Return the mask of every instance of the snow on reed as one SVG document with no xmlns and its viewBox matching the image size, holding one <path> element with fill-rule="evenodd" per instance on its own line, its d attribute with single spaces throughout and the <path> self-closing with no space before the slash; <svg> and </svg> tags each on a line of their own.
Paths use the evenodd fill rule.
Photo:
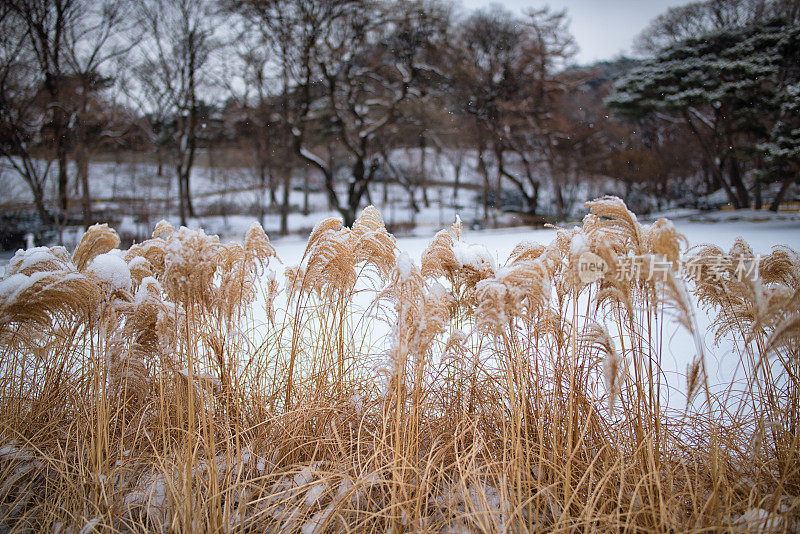
<svg viewBox="0 0 800 534">
<path fill-rule="evenodd" d="M 122 252 L 116 232 L 104 224 L 91 227 L 71 256 L 61 247 L 31 249 L 14 255 L 0 283 L 0 417 L 0 529 L 160 531 L 299 531 L 396 530 L 470 532 L 571 529 L 588 525 L 597 530 L 715 530 L 796 528 L 798 515 L 798 318 L 800 261 L 795 251 L 780 247 L 760 258 L 741 240 L 727 250 L 711 245 L 688 252 L 701 269 L 690 278 L 679 270 L 687 252 L 687 240 L 665 219 L 643 226 L 619 198 L 605 197 L 586 204 L 590 211 L 579 228 L 556 228 L 550 243 L 521 242 L 502 263 L 485 246 L 468 243 L 459 220 L 435 235 L 417 261 L 399 249 L 375 208 L 367 208 L 350 229 L 334 218 L 317 223 L 296 266 L 278 266 L 276 252 L 260 225 L 251 225 L 241 243 L 225 243 L 203 231 L 158 224 L 151 238 Z M 707 312 L 718 318 L 709 331 L 735 351 L 745 378 L 720 389 L 710 385 L 703 318 Z M 681 328 L 689 371 L 678 378 L 663 371 L 674 328 Z M 609 273 L 590 282 L 580 276 L 580 260 L 587 252 L 606 264 Z M 756 278 L 740 278 L 733 257 L 760 268 Z M 634 258 L 640 269 L 617 277 Z"/>
</svg>

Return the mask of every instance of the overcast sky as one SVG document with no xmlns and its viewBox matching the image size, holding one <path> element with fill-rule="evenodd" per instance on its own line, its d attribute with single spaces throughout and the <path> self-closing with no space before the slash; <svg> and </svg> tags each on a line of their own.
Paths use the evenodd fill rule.
<svg viewBox="0 0 800 534">
<path fill-rule="evenodd" d="M 603 59 L 610 59 L 624 52 L 629 53 L 634 38 L 656 16 L 666 11 L 669 7 L 688 4 L 689 0 L 500 0 L 490 1 L 472 0 L 461 0 L 463 7 L 470 9 L 480 8 L 496 3 L 518 13 L 530 7 L 538 8 L 548 4 L 553 10 L 566 9 L 570 20 L 570 30 L 580 48 L 574 60 L 581 64 Z"/>
</svg>

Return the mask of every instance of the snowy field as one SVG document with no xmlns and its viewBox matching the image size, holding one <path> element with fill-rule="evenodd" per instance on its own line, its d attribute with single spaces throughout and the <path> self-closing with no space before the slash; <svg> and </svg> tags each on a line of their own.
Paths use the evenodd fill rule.
<svg viewBox="0 0 800 534">
<path fill-rule="evenodd" d="M 468 227 L 484 219 L 480 195 L 485 179 L 478 170 L 477 152 L 470 150 L 442 150 L 426 149 L 424 159 L 421 150 L 408 148 L 392 150 L 391 159 L 406 184 L 401 186 L 394 176 L 384 176 L 388 181 L 375 180 L 363 201 L 378 207 L 388 227 L 395 228 L 397 233 L 424 235 L 448 223 L 457 212 Z M 179 222 L 177 205 L 178 187 L 170 165 L 165 165 L 160 175 L 156 165 L 143 154 L 129 154 L 114 161 L 92 161 L 89 166 L 89 182 L 95 213 L 111 221 L 124 240 L 132 238 L 140 241 L 146 238 L 157 221 L 163 218 L 175 225 Z M 253 218 L 266 209 L 261 225 L 270 235 L 277 234 L 280 227 L 279 207 L 271 205 L 270 192 L 262 189 L 256 169 L 241 165 L 221 166 L 218 158 L 204 150 L 198 154 L 198 165 L 193 169 L 190 188 L 195 209 L 199 217 L 189 220 L 188 227 L 200 227 L 224 239 L 232 239 L 246 230 Z M 301 234 L 310 230 L 320 218 L 334 215 L 320 175 L 304 168 L 294 170 L 289 198 L 290 212 L 288 220 L 288 232 Z M 565 200 L 578 211 L 583 201 L 606 194 L 622 194 L 621 186 L 609 178 L 564 185 Z M 0 164 L 0 187 L 4 191 L 0 210 L 33 201 L 30 190 L 17 173 Z M 544 184 L 540 189 L 538 215 L 554 216 L 553 191 Z M 489 216 L 491 226 L 520 225 L 518 215 L 496 213 Z M 346 198 L 350 168 L 344 166 L 338 169 L 337 185 L 340 198 Z M 49 180 L 45 189 L 45 200 L 51 204 L 57 197 L 55 180 Z M 515 194 L 515 186 L 503 183 L 504 194 Z M 506 167 L 513 171 L 518 164 L 510 157 Z M 276 187 L 275 201 L 281 202 L 283 191 Z M 491 169 L 491 184 L 496 185 L 495 171 Z M 451 185 L 458 181 L 458 190 Z M 418 211 L 411 209 L 412 201 Z"/>
</svg>

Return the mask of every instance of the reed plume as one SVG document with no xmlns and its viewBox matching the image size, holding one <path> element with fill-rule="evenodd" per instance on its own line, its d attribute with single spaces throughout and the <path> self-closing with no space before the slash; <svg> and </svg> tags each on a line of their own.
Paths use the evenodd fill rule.
<svg viewBox="0 0 800 534">
<path fill-rule="evenodd" d="M 82 237 L 73 254 L 73 262 L 78 270 L 82 271 L 86 268 L 93 258 L 100 254 L 106 253 L 117 248 L 120 243 L 120 239 L 115 230 L 111 229 L 108 224 L 96 224 L 89 227 Z"/>
<path fill-rule="evenodd" d="M 323 219 L 312 231 L 299 265 L 283 266 L 261 225 L 253 224 L 240 242 L 221 243 L 216 236 L 159 222 L 150 239 L 120 251 L 118 235 L 105 224 L 89 228 L 72 256 L 62 247 L 39 247 L 13 255 L 0 283 L 0 531 L 219 532 L 286 532 L 717 531 L 774 528 L 797 530 L 799 505 L 800 352 L 800 260 L 795 252 L 783 246 L 760 258 L 740 239 L 729 251 L 707 244 L 681 259 L 687 241 L 666 219 L 642 226 L 619 198 L 605 197 L 589 203 L 582 226 L 557 229 L 550 244 L 519 243 L 500 267 L 486 248 L 466 242 L 460 220 L 435 235 L 418 262 L 399 250 L 375 207 L 367 207 L 349 229 L 337 219 Z M 732 347 L 746 376 L 722 387 L 710 383 L 698 312 L 712 313 L 710 332 Z M 602 276 L 586 281 L 578 269 L 587 258 L 604 263 Z M 674 375 L 663 367 L 670 356 L 693 356 L 684 373 Z M 675 345 L 668 322 L 689 330 L 693 346 Z M 684 395 L 687 407 L 671 401 Z"/>
</svg>

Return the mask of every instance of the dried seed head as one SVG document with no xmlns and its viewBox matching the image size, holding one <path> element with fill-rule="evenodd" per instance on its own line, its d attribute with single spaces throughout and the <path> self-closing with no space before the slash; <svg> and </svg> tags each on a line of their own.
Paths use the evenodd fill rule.
<svg viewBox="0 0 800 534">
<path fill-rule="evenodd" d="M 450 307 L 452 298 L 447 290 L 439 282 L 434 282 L 424 294 L 419 316 L 416 321 L 414 336 L 410 345 L 413 353 L 420 357 L 425 355 L 434 339 L 445 331 L 450 321 Z"/>
<path fill-rule="evenodd" d="M 74 270 L 75 268 L 68 256 L 65 257 L 66 251 L 63 247 L 55 247 L 51 248 L 43 247 L 38 247 L 25 250 L 21 249 L 16 252 L 7 265 L 4 273 L 6 277 L 16 274 L 32 275 L 37 272 L 50 272 L 62 270 Z"/>
<path fill-rule="evenodd" d="M 764 352 L 765 355 L 771 351 L 783 347 L 790 347 L 793 343 L 796 348 L 797 343 L 800 338 L 800 312 L 794 311 L 780 321 L 776 326 L 768 339 L 767 345 Z"/>
<path fill-rule="evenodd" d="M 686 289 L 684 281 L 676 276 L 673 272 L 668 272 L 660 281 L 660 287 L 662 288 L 663 300 L 666 306 L 666 310 L 671 311 L 674 315 L 676 321 L 694 335 L 700 334 L 695 331 L 693 318 L 694 314 L 694 306 Z"/>
<path fill-rule="evenodd" d="M 203 230 L 190 230 L 184 226 L 175 231 L 166 246 L 164 260 L 165 268 L 162 282 L 170 300 L 174 302 L 189 303 L 204 303 L 213 297 L 211 287 L 217 264 L 217 255 L 220 244 L 217 236 L 207 236 Z"/>
<path fill-rule="evenodd" d="M 304 260 L 315 247 L 320 237 L 328 232 L 337 232 L 342 229 L 342 221 L 339 219 L 330 217 L 322 220 L 317 223 L 313 229 L 308 239 L 305 251 L 302 260 Z"/>
<path fill-rule="evenodd" d="M 140 405 L 144 403 L 149 396 L 149 376 L 145 350 L 135 342 L 128 349 L 125 342 L 120 337 L 115 337 L 107 343 L 105 355 L 108 368 L 108 381 L 111 390 L 121 404 L 135 402 Z"/>
<path fill-rule="evenodd" d="M 584 338 L 585 342 L 592 346 L 599 348 L 603 354 L 603 373 L 606 390 L 608 394 L 608 400 L 609 410 L 613 408 L 620 392 L 620 384 L 622 376 L 622 360 L 616 350 L 612 339 L 604 325 L 596 322 L 593 322 L 588 325 Z"/>
<path fill-rule="evenodd" d="M 513 307 L 513 296 L 509 295 L 508 287 L 494 279 L 487 279 L 479 282 L 476 286 L 477 307 L 475 311 L 475 319 L 477 331 L 498 335 L 502 334 L 504 330 L 508 325 L 513 316 L 509 317 L 506 312 L 509 308 Z"/>
<path fill-rule="evenodd" d="M 688 245 L 688 240 L 681 234 L 677 231 L 671 221 L 661 218 L 652 224 L 647 230 L 645 236 L 645 240 L 650 253 L 664 257 L 676 267 L 682 250 Z"/>
<path fill-rule="evenodd" d="M 453 252 L 454 243 L 456 238 L 450 228 L 438 232 L 423 253 L 422 258 L 422 266 L 421 271 L 423 276 L 428 277 L 451 276 L 458 270 L 459 264 Z"/>
<path fill-rule="evenodd" d="M 103 294 L 97 282 L 74 270 L 58 270 L 56 271 L 40 271 L 27 275 L 20 273 L 4 276 L 0 283 L 0 324 L 13 322 L 19 324 L 49 328 L 61 321 L 72 321 L 89 323 L 95 316 Z"/>
<path fill-rule="evenodd" d="M 316 234 L 313 248 L 307 251 L 307 259 L 305 279 L 306 287 L 313 289 L 328 299 L 334 299 L 349 294 L 355 285 L 357 277 L 356 268 L 356 258 L 350 229 L 341 227 L 337 229 L 328 229 Z"/>
<path fill-rule="evenodd" d="M 154 277 L 161 278 L 163 275 L 165 266 L 164 262 L 166 243 L 162 238 L 154 238 L 145 241 L 139 244 L 135 244 L 125 252 L 124 259 L 130 263 L 136 257 L 141 257 L 147 260 L 150 266 L 150 269 Z"/>
<path fill-rule="evenodd" d="M 372 206 L 368 206 L 353 224 L 351 236 L 354 240 L 355 258 L 356 263 L 364 263 L 373 265 L 382 276 L 386 276 L 394 269 L 396 244 L 394 237 L 386 229 L 378 210 Z"/>
<path fill-rule="evenodd" d="M 271 321 L 275 322 L 275 312 L 274 301 L 278 294 L 278 283 L 275 276 L 275 272 L 270 269 L 267 273 L 267 281 L 264 295 L 265 301 L 265 307 L 267 314 Z"/>
<path fill-rule="evenodd" d="M 547 248 L 546 246 L 528 241 L 523 241 L 515 246 L 515 247 L 510 254 L 506 264 L 511 265 L 519 261 L 530 261 L 535 260 L 541 256 L 545 252 Z"/>
<path fill-rule="evenodd" d="M 257 265 L 256 273 L 260 275 L 267 266 L 271 257 L 276 257 L 276 253 L 261 225 L 257 222 L 253 222 L 246 233 L 243 244 L 247 259 L 253 266 Z"/>
<path fill-rule="evenodd" d="M 359 237 L 364 235 L 369 232 L 385 231 L 384 223 L 378 210 L 373 206 L 371 205 L 365 208 L 353 224 L 352 229 L 355 236 Z"/>
<path fill-rule="evenodd" d="M 150 262 L 145 258 L 141 256 L 133 256 L 128 262 L 128 267 L 132 278 L 135 284 L 139 285 L 143 279 L 154 276 L 153 274 Z"/>
<path fill-rule="evenodd" d="M 590 210 L 591 217 L 584 220 L 584 231 L 594 240 L 601 241 L 610 240 L 613 248 L 620 254 L 631 250 L 636 254 L 645 253 L 644 246 L 644 238 L 641 226 L 633 213 L 629 211 L 623 201 L 617 197 L 611 196 L 605 196 L 585 204 Z"/>
<path fill-rule="evenodd" d="M 705 378 L 702 372 L 701 360 L 699 356 L 696 356 L 687 367 L 687 404 L 690 404 L 699 391 L 701 385 Z"/>
<path fill-rule="evenodd" d="M 782 283 L 792 288 L 796 289 L 800 288 L 800 256 L 793 250 L 785 246 L 778 246 L 773 249 L 771 253 L 761 259 L 758 267 L 758 271 L 765 284 Z"/>
<path fill-rule="evenodd" d="M 448 355 L 456 357 L 463 357 L 466 351 L 466 342 L 468 338 L 466 334 L 461 329 L 454 329 L 451 333 L 445 345 L 443 355 Z"/>
<path fill-rule="evenodd" d="M 166 241 L 171 237 L 175 230 L 173 226 L 166 221 L 162 219 L 156 225 L 154 229 L 152 234 L 152 238 L 155 239 L 159 238 Z"/>
<path fill-rule="evenodd" d="M 116 231 L 112 229 L 106 224 L 96 224 L 89 227 L 81 239 L 73 254 L 73 261 L 78 270 L 83 271 L 96 256 L 100 254 L 106 253 L 116 248 L 120 243 L 120 239 Z"/>
<path fill-rule="evenodd" d="M 295 295 L 299 294 L 302 287 L 305 272 L 301 265 L 296 265 L 287 267 L 284 272 L 285 281 L 285 285 L 288 297 L 290 302 Z"/>
</svg>

